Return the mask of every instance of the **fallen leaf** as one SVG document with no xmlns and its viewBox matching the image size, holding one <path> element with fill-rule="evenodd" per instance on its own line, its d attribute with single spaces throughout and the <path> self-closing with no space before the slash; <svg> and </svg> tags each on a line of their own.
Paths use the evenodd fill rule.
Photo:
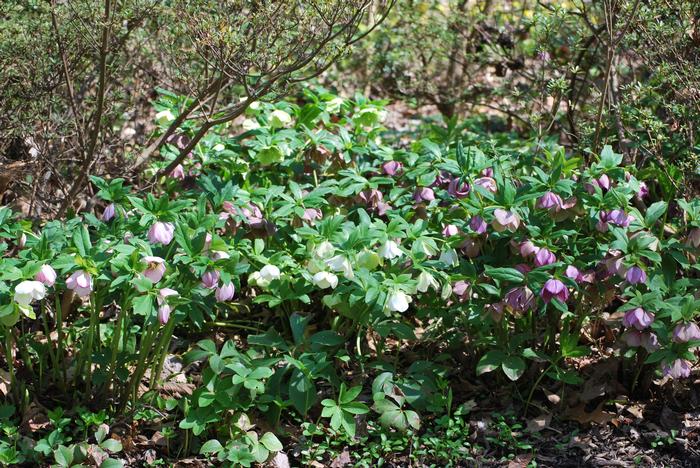
<svg viewBox="0 0 700 468">
<path fill-rule="evenodd" d="M 349 451 L 346 446 L 341 453 L 333 460 L 330 466 L 332 468 L 343 468 L 347 465 L 352 463 Z"/>
<path fill-rule="evenodd" d="M 175 397 L 180 398 L 185 395 L 192 395 L 195 388 L 195 384 L 184 382 L 186 383 L 176 382 L 164 382 L 161 388 L 161 393 L 166 393 Z"/>
<path fill-rule="evenodd" d="M 544 387 L 544 392 L 549 402 L 555 405 L 557 405 L 560 403 L 561 399 L 559 395 L 551 392 L 545 388 Z"/>
<path fill-rule="evenodd" d="M 271 468 L 290 468 L 289 461 L 287 455 L 283 452 L 277 452 L 270 462 Z"/>
<path fill-rule="evenodd" d="M 549 426 L 552 417 L 551 414 L 543 414 L 531 419 L 527 422 L 527 426 L 526 431 L 533 433 L 537 433 Z"/>
<path fill-rule="evenodd" d="M 615 414 L 602 409 L 605 402 L 601 402 L 593 411 L 589 412 L 586 411 L 586 405 L 582 403 L 570 409 L 566 412 L 566 417 L 571 420 L 574 420 L 582 424 L 592 423 L 599 424 L 605 424 L 610 422 L 615 418 Z"/>
<path fill-rule="evenodd" d="M 530 454 L 523 454 L 518 456 L 511 460 L 507 466 L 509 468 L 526 468 L 531 461 L 533 456 Z"/>
</svg>

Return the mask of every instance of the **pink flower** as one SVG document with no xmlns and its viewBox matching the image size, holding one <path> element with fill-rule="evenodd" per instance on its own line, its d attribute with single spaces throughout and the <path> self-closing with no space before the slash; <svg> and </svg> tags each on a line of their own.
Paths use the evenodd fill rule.
<svg viewBox="0 0 700 468">
<path fill-rule="evenodd" d="M 230 282 L 216 288 L 215 297 L 218 302 L 225 302 L 230 300 L 234 297 L 235 289 L 233 283 Z"/>
<path fill-rule="evenodd" d="M 540 250 L 540 248 L 536 246 L 529 240 L 520 243 L 518 248 L 521 256 L 524 258 L 529 258 L 537 254 Z"/>
<path fill-rule="evenodd" d="M 520 224 L 520 220 L 517 214 L 509 210 L 505 210 L 501 208 L 494 210 L 494 219 L 492 223 L 493 228 L 498 232 L 502 232 L 506 230 L 513 231 L 517 230 Z"/>
<path fill-rule="evenodd" d="M 516 287 L 507 292 L 505 296 L 505 304 L 512 312 L 518 316 L 522 315 L 525 312 L 532 309 L 535 301 L 535 297 L 532 291 L 528 287 L 524 286 L 525 287 Z"/>
<path fill-rule="evenodd" d="M 534 262 L 537 267 L 548 265 L 556 262 L 557 260 L 556 256 L 552 252 L 546 248 L 542 248 L 536 253 Z"/>
<path fill-rule="evenodd" d="M 610 187 L 611 183 L 609 178 L 606 174 L 602 174 L 598 179 L 594 179 L 595 184 L 599 187 L 602 189 L 600 190 L 606 191 L 610 189 Z"/>
<path fill-rule="evenodd" d="M 176 291 L 169 288 L 161 288 L 157 297 L 157 301 L 159 305 L 158 312 L 158 319 L 161 325 L 165 325 L 168 321 L 172 310 L 170 305 L 167 302 L 167 297 L 180 294 Z"/>
<path fill-rule="evenodd" d="M 314 208 L 308 208 L 304 209 L 304 213 L 301 219 L 312 225 L 314 224 L 316 220 L 320 220 L 322 217 L 322 213 L 320 209 Z"/>
<path fill-rule="evenodd" d="M 450 224 L 447 225 L 445 225 L 442 231 L 442 235 L 446 237 L 451 237 L 456 235 L 460 232 L 456 225 Z"/>
<path fill-rule="evenodd" d="M 628 215 L 622 210 L 617 209 L 610 211 L 607 215 L 607 221 L 621 227 L 628 227 L 630 223 L 634 220 L 634 217 Z"/>
<path fill-rule="evenodd" d="M 654 320 L 654 314 L 646 311 L 640 307 L 627 311 L 624 316 L 622 322 L 623 325 L 628 328 L 633 327 L 640 331 L 643 330 L 652 324 Z"/>
<path fill-rule="evenodd" d="M 90 274 L 83 270 L 78 270 L 71 275 L 66 281 L 66 287 L 74 291 L 80 297 L 86 297 L 92 292 L 93 288 L 93 282 L 92 278 Z"/>
<path fill-rule="evenodd" d="M 565 275 L 569 278 L 577 282 L 581 282 L 583 279 L 581 273 L 575 266 L 571 265 L 567 266 L 567 267 L 565 271 Z"/>
<path fill-rule="evenodd" d="M 563 202 L 560 196 L 550 191 L 548 191 L 542 196 L 538 199 L 537 206 L 538 208 L 547 209 L 551 209 L 560 210 L 563 206 Z"/>
<path fill-rule="evenodd" d="M 478 234 L 482 234 L 486 233 L 487 229 L 487 224 L 481 216 L 476 215 L 471 218 L 469 225 L 472 230 Z"/>
<path fill-rule="evenodd" d="M 489 167 L 490 168 L 486 168 L 481 171 L 481 175 L 487 177 L 493 177 L 494 173 L 493 168 Z"/>
<path fill-rule="evenodd" d="M 684 378 L 689 378 L 691 371 L 691 363 L 684 359 L 677 359 L 672 362 L 674 363 L 664 365 L 663 370 L 665 376 L 669 376 L 675 379 Z"/>
<path fill-rule="evenodd" d="M 53 286 L 57 278 L 57 275 L 54 269 L 48 264 L 43 264 L 40 268 L 39 272 L 35 275 L 35 280 L 40 282 L 49 287 Z"/>
<path fill-rule="evenodd" d="M 481 187 L 486 190 L 492 193 L 497 193 L 497 186 L 496 182 L 493 178 L 489 177 L 482 177 L 475 180 L 474 184 Z"/>
<path fill-rule="evenodd" d="M 649 195 L 649 190 L 647 185 L 644 181 L 640 181 L 639 184 L 639 189 L 636 195 L 639 199 L 643 199 Z"/>
<path fill-rule="evenodd" d="M 641 284 L 647 282 L 647 276 L 645 272 L 641 268 L 637 266 L 632 266 L 626 273 L 625 277 L 627 281 L 631 284 Z"/>
<path fill-rule="evenodd" d="M 687 238 L 685 243 L 687 246 L 696 248 L 700 247 L 700 228 L 694 228 L 688 233 Z"/>
<path fill-rule="evenodd" d="M 541 291 L 540 290 L 540 295 L 545 302 L 545 303 L 549 303 L 553 298 L 555 298 L 562 302 L 566 302 L 569 296 L 569 292 L 567 288 L 564 283 L 557 279 L 548 279 L 545 283 Z"/>
<path fill-rule="evenodd" d="M 169 175 L 174 179 L 180 180 L 184 180 L 185 176 L 185 174 L 184 167 L 180 164 L 178 164 L 170 173 Z"/>
<path fill-rule="evenodd" d="M 382 164 L 382 168 L 385 174 L 393 177 L 397 174 L 402 171 L 403 167 L 402 163 L 397 161 L 389 161 Z"/>
<path fill-rule="evenodd" d="M 413 193 L 413 198 L 416 203 L 429 202 L 435 200 L 435 195 L 433 189 L 426 187 L 420 187 Z"/>
<path fill-rule="evenodd" d="M 205 236 L 205 240 L 204 245 L 202 249 L 202 252 L 208 252 L 209 248 L 210 249 L 213 238 L 211 234 L 208 231 Z"/>
<path fill-rule="evenodd" d="M 110 203 L 107 207 L 106 206 L 101 217 L 104 222 L 107 222 L 114 218 L 114 217 L 116 213 L 116 208 L 114 203 Z"/>
<path fill-rule="evenodd" d="M 202 277 L 202 281 L 201 283 L 203 287 L 210 289 L 216 288 L 218 284 L 220 277 L 220 273 L 216 270 L 211 270 L 204 273 Z"/>
<path fill-rule="evenodd" d="M 159 282 L 165 274 L 166 268 L 165 264 L 165 260 L 159 257 L 153 256 L 146 256 L 141 259 L 141 262 L 146 264 L 148 266 L 144 272 L 144 276 L 150 280 L 154 284 Z"/>
<path fill-rule="evenodd" d="M 463 280 L 461 280 L 454 283 L 452 287 L 452 293 L 458 297 L 459 302 L 465 302 L 469 297 L 471 289 L 469 283 Z"/>
<path fill-rule="evenodd" d="M 453 178 L 449 183 L 447 191 L 452 196 L 458 198 L 462 198 L 466 197 L 469 193 L 470 189 L 469 184 L 460 181 L 460 178 Z"/>
<path fill-rule="evenodd" d="M 361 192 L 357 195 L 356 200 L 359 203 L 364 205 L 371 211 L 375 211 L 379 216 L 383 216 L 387 211 L 391 209 L 391 206 L 383 201 L 383 194 L 377 189 L 369 189 Z"/>
<path fill-rule="evenodd" d="M 685 343 L 691 341 L 700 340 L 700 327 L 692 321 L 687 323 L 679 324 L 674 328 L 673 337 L 673 341 L 677 343 Z"/>
<path fill-rule="evenodd" d="M 150 228 L 147 235 L 150 242 L 154 244 L 159 243 L 164 245 L 168 245 L 172 241 L 174 237 L 174 232 L 175 228 L 173 224 L 169 222 L 164 222 L 158 221 L 153 224 Z"/>
</svg>

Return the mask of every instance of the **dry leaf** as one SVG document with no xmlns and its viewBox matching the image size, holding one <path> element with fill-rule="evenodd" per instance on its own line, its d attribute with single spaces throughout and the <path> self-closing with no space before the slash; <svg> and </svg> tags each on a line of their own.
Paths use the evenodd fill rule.
<svg viewBox="0 0 700 468">
<path fill-rule="evenodd" d="M 341 453 L 333 460 L 330 466 L 332 468 L 343 468 L 347 465 L 352 463 L 349 451 L 346 446 Z"/>
<path fill-rule="evenodd" d="M 195 385 L 191 383 L 171 382 L 164 382 L 161 388 L 161 392 L 169 394 L 177 398 L 180 398 L 185 395 L 191 395 L 195 389 Z"/>
<path fill-rule="evenodd" d="M 286 454 L 282 452 L 277 452 L 270 462 L 270 468 L 290 468 L 289 460 Z"/>
<path fill-rule="evenodd" d="M 586 406 L 583 402 L 575 407 L 569 409 L 566 414 L 567 418 L 571 420 L 574 420 L 582 424 L 592 423 L 599 424 L 605 424 L 610 422 L 615 418 L 615 414 L 602 409 L 605 402 L 601 402 L 592 412 L 586 412 Z"/>
<path fill-rule="evenodd" d="M 557 394 L 551 392 L 545 388 L 543 388 L 543 390 L 549 402 L 555 405 L 559 404 L 561 400 L 561 397 Z"/>
<path fill-rule="evenodd" d="M 532 433 L 536 433 L 541 431 L 549 426 L 552 417 L 551 414 L 542 414 L 537 417 L 533 418 L 528 421 L 526 430 Z"/>
<path fill-rule="evenodd" d="M 509 468 L 526 468 L 532 460 L 532 454 L 523 454 L 518 456 L 511 460 L 507 466 Z"/>
</svg>

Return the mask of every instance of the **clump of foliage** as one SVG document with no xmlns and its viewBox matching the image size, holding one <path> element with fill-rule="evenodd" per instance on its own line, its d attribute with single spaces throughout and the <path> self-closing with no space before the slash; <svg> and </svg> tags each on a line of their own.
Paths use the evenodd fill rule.
<svg viewBox="0 0 700 468">
<path fill-rule="evenodd" d="M 475 122 L 428 127 L 407 147 L 383 134 L 384 103 L 356 96 L 352 101 L 324 91 L 306 90 L 297 102 L 253 102 L 239 126 L 220 126 L 203 135 L 184 160 L 180 155 L 199 127 L 183 127 L 163 147 L 164 160 L 151 169 L 166 174 L 147 193 L 126 185 L 124 179 L 91 178 L 100 201 L 98 212 L 46 223 L 40 230 L 16 217 L 9 208 L 0 208 L 0 319 L 10 396 L 17 414 L 23 414 L 36 395 L 49 407 L 83 404 L 98 405 L 116 414 L 140 412 L 144 403 L 176 413 L 180 454 L 194 452 L 247 467 L 283 449 L 287 425 L 303 423 L 306 445 L 341 435 L 351 442 L 362 436 L 370 419 L 390 433 L 421 433 L 427 422 L 449 417 L 430 430 L 444 431 L 460 402 L 454 400 L 449 381 L 460 375 L 486 375 L 502 384 L 513 382 L 526 392 L 526 408 L 538 387 L 549 380 L 572 386 L 581 382 L 571 360 L 591 353 L 580 334 L 590 323 L 607 320 L 619 340 L 616 352 L 634 361 L 628 385 L 634 388 L 641 372 L 682 380 L 690 375 L 699 342 L 696 257 L 700 252 L 700 204 L 697 199 L 653 199 L 639 173 L 608 146 L 587 158 L 535 141 L 512 140 L 508 134 L 485 137 Z M 200 340 L 193 346 L 178 344 L 187 364 L 202 366 L 201 379 L 189 397 L 163 400 L 158 394 L 174 339 L 218 327 L 248 330 L 243 340 Z M 80 457 L 85 447 L 54 436 L 48 445 L 62 457 Z M 156 103 L 158 112 L 177 112 L 183 98 L 164 92 Z M 400 360 L 403 345 L 424 350 L 424 357 L 407 366 Z M 158 121 L 159 131 L 168 132 L 169 120 Z M 15 450 L 11 433 L 3 444 Z M 99 447 L 106 433 L 93 437 Z"/>
</svg>

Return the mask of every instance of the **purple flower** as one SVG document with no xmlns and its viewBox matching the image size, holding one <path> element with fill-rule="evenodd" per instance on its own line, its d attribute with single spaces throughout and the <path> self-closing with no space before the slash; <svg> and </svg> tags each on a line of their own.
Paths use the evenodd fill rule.
<svg viewBox="0 0 700 468">
<path fill-rule="evenodd" d="M 447 225 L 445 225 L 442 231 L 442 235 L 445 237 L 451 237 L 456 235 L 460 232 L 456 225 L 450 224 Z"/>
<path fill-rule="evenodd" d="M 514 267 L 515 269 L 524 275 L 528 274 L 532 269 L 529 265 L 525 264 L 516 264 Z"/>
<path fill-rule="evenodd" d="M 673 341 L 677 343 L 685 343 L 689 341 L 700 340 L 700 327 L 693 322 L 686 322 L 688 323 L 679 324 L 674 328 L 673 337 Z"/>
<path fill-rule="evenodd" d="M 550 191 L 548 191 L 538 199 L 537 204 L 537 208 L 548 209 L 553 209 L 558 210 L 562 209 L 563 205 L 563 201 L 560 196 Z"/>
<path fill-rule="evenodd" d="M 305 221 L 312 225 L 318 220 L 322 218 L 322 213 L 320 209 L 314 208 L 308 208 L 304 209 L 304 213 L 301 218 Z"/>
<path fill-rule="evenodd" d="M 39 272 L 35 275 L 35 280 L 40 282 L 46 286 L 50 287 L 53 286 L 57 278 L 57 275 L 54 269 L 48 264 L 43 264 L 40 268 Z"/>
<path fill-rule="evenodd" d="M 583 279 L 581 273 L 575 266 L 571 265 L 567 266 L 567 267 L 565 271 L 565 275 L 569 278 L 577 282 L 581 282 Z"/>
<path fill-rule="evenodd" d="M 452 291 L 454 295 L 458 297 L 459 302 L 463 302 L 468 299 L 471 289 L 469 283 L 463 280 L 461 280 L 454 283 L 452 287 Z"/>
<path fill-rule="evenodd" d="M 623 325 L 628 328 L 633 327 L 640 331 L 643 330 L 652 324 L 654 320 L 654 314 L 646 311 L 640 307 L 633 309 L 626 312 L 622 320 Z"/>
<path fill-rule="evenodd" d="M 114 217 L 116 213 L 116 208 L 114 203 L 112 203 L 105 207 L 105 208 L 102 215 L 102 221 L 107 222 L 114 218 Z"/>
<path fill-rule="evenodd" d="M 634 217 L 626 214 L 624 211 L 617 209 L 610 211 L 607 215 L 607 221 L 618 226 L 627 228 L 633 219 L 634 221 Z"/>
<path fill-rule="evenodd" d="M 385 174 L 393 177 L 398 173 L 402 171 L 403 167 L 402 163 L 397 161 L 389 161 L 382 164 L 382 168 Z"/>
<path fill-rule="evenodd" d="M 527 286 L 513 288 L 505 294 L 505 305 L 517 316 L 519 316 L 533 307 L 535 301 L 535 297 L 532 291 Z"/>
<path fill-rule="evenodd" d="M 486 190 L 492 193 L 497 193 L 497 186 L 496 182 L 493 178 L 489 177 L 482 177 L 475 180 L 474 184 L 481 187 Z"/>
<path fill-rule="evenodd" d="M 687 246 L 696 248 L 700 247 L 700 228 L 694 228 L 688 233 L 687 238 L 685 243 Z"/>
<path fill-rule="evenodd" d="M 92 278 L 90 274 L 83 270 L 78 270 L 71 275 L 66 281 L 66 287 L 69 289 L 74 291 L 80 297 L 86 297 L 92 292 L 93 288 L 93 282 Z"/>
<path fill-rule="evenodd" d="M 506 230 L 513 231 L 517 230 L 520 224 L 520 220 L 517 214 L 509 210 L 505 210 L 501 208 L 494 210 L 494 219 L 492 223 L 493 228 L 498 232 L 502 232 Z"/>
<path fill-rule="evenodd" d="M 627 281 L 631 284 L 641 284 L 647 282 L 647 276 L 644 270 L 637 266 L 632 266 L 626 273 L 625 277 Z"/>
<path fill-rule="evenodd" d="M 622 338 L 626 345 L 630 347 L 637 347 L 641 346 L 642 338 L 642 334 L 639 330 L 633 329 L 628 329 L 622 334 Z"/>
<path fill-rule="evenodd" d="M 233 284 L 234 283 L 230 282 L 216 288 L 215 297 L 218 302 L 225 302 L 230 300 L 234 297 L 235 289 Z"/>
<path fill-rule="evenodd" d="M 144 276 L 150 280 L 154 284 L 159 282 L 165 274 L 166 268 L 164 259 L 154 256 L 146 256 L 141 259 L 141 262 L 146 264 L 148 266 L 144 272 Z"/>
<path fill-rule="evenodd" d="M 170 315 L 172 311 L 171 306 L 167 302 L 167 297 L 180 294 L 178 292 L 172 289 L 168 288 L 161 288 L 157 297 L 157 301 L 159 305 L 158 312 L 158 319 L 161 325 L 165 325 L 168 321 Z"/>
<path fill-rule="evenodd" d="M 375 211 L 378 215 L 383 216 L 392 207 L 383 201 L 383 194 L 377 189 L 369 189 L 361 192 L 357 195 L 356 200 L 359 203 L 365 206 L 371 211 Z"/>
<path fill-rule="evenodd" d="M 556 262 L 557 260 L 556 256 L 552 252 L 546 248 L 542 248 L 536 253 L 535 257 L 534 262 L 537 267 L 548 265 Z"/>
<path fill-rule="evenodd" d="M 557 279 L 548 279 L 545 283 L 540 293 L 540 295 L 545 302 L 545 303 L 549 303 L 553 298 L 555 298 L 562 302 L 566 302 L 569 296 L 569 292 L 567 288 L 564 283 Z"/>
<path fill-rule="evenodd" d="M 180 164 L 178 164 L 169 174 L 171 178 L 178 180 L 184 180 L 185 176 L 185 174 L 184 167 Z"/>
<path fill-rule="evenodd" d="M 426 187 L 420 187 L 413 193 L 413 198 L 416 203 L 429 202 L 435 200 L 435 195 L 433 189 Z"/>
<path fill-rule="evenodd" d="M 489 167 L 490 168 L 486 168 L 481 171 L 481 175 L 485 177 L 493 177 L 494 173 L 493 168 Z"/>
<path fill-rule="evenodd" d="M 691 368 L 691 363 L 684 359 L 677 359 L 672 362 L 674 363 L 664 365 L 663 372 L 665 376 L 669 376 L 675 379 L 683 378 L 687 378 L 690 376 Z"/>
<path fill-rule="evenodd" d="M 471 218 L 469 225 L 472 230 L 478 234 L 482 234 L 486 233 L 487 229 L 487 224 L 481 216 L 476 215 Z"/>
<path fill-rule="evenodd" d="M 540 248 L 534 245 L 529 239 L 525 241 L 521 242 L 518 248 L 520 255 L 524 258 L 529 258 L 537 254 L 540 250 Z"/>
<path fill-rule="evenodd" d="M 147 235 L 150 242 L 154 244 L 159 243 L 164 245 L 168 245 L 172 241 L 174 237 L 174 232 L 175 226 L 171 223 L 158 221 L 153 224 L 150 228 Z"/>
<path fill-rule="evenodd" d="M 203 274 L 201 283 L 203 287 L 210 289 L 216 288 L 218 284 L 220 277 L 220 273 L 216 270 L 207 271 Z"/>
<path fill-rule="evenodd" d="M 604 191 L 606 191 L 610 189 L 610 187 L 611 183 L 609 178 L 606 174 L 602 174 L 598 179 L 594 179 L 594 183 Z"/>
<path fill-rule="evenodd" d="M 644 181 L 640 181 L 639 184 L 639 189 L 636 195 L 639 199 L 643 199 L 649 195 L 649 190 L 647 185 Z"/>
<path fill-rule="evenodd" d="M 465 182 L 461 182 L 459 178 L 454 178 L 449 182 L 448 189 L 448 193 L 452 196 L 458 198 L 462 198 L 466 197 L 469 193 L 470 189 L 469 185 Z"/>
</svg>

